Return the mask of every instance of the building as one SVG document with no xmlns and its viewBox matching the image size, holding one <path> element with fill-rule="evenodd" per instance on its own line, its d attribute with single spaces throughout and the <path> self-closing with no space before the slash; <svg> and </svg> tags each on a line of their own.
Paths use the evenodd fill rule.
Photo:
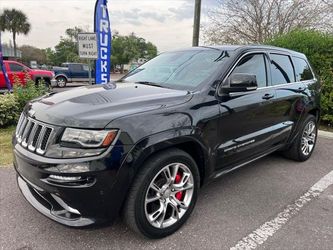
<svg viewBox="0 0 333 250">
<path fill-rule="evenodd" d="M 22 52 L 19 50 L 17 50 L 17 57 L 15 58 L 14 53 L 14 49 L 11 47 L 5 44 L 2 45 L 3 59 L 6 60 L 15 59 L 22 58 Z"/>
</svg>

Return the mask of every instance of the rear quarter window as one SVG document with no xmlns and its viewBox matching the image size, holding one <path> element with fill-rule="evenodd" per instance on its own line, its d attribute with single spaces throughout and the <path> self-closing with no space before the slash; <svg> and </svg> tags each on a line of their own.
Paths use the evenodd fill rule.
<svg viewBox="0 0 333 250">
<path fill-rule="evenodd" d="M 309 65 L 306 60 L 302 59 L 302 58 L 295 57 L 293 58 L 294 62 L 296 77 L 296 81 L 304 81 L 313 79 L 314 77 Z"/>
</svg>

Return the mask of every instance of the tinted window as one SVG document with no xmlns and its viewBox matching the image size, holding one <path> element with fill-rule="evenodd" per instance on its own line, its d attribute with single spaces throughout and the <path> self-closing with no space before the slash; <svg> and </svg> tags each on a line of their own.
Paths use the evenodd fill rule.
<svg viewBox="0 0 333 250">
<path fill-rule="evenodd" d="M 82 71 L 82 65 L 78 64 L 74 64 L 70 66 L 71 71 L 77 72 Z"/>
<path fill-rule="evenodd" d="M 10 63 L 9 66 L 10 67 L 10 71 L 15 72 L 22 72 L 24 68 L 23 66 L 15 63 Z"/>
<path fill-rule="evenodd" d="M 123 79 L 123 81 L 140 82 L 149 82 L 157 84 L 164 87 L 189 90 L 193 89 L 220 70 L 221 66 L 228 59 L 231 52 L 227 51 L 221 51 L 213 49 L 206 49 L 202 50 L 195 50 L 172 52 L 163 53 L 132 71 Z"/>
<path fill-rule="evenodd" d="M 234 70 L 233 73 L 244 73 L 249 74 L 256 75 L 257 83 L 258 83 L 258 87 L 263 87 L 267 86 L 267 81 L 266 70 L 265 59 L 263 54 L 250 54 L 252 55 L 245 56 L 238 64 Z"/>
<path fill-rule="evenodd" d="M 89 71 L 89 66 L 87 65 L 83 65 L 83 70 L 85 71 Z"/>
<path fill-rule="evenodd" d="M 296 74 L 296 80 L 299 81 L 309 80 L 314 78 L 310 68 L 308 64 L 305 60 L 300 58 L 294 57 L 295 70 Z"/>
<path fill-rule="evenodd" d="M 290 57 L 285 55 L 272 54 L 270 55 L 271 59 L 271 64 L 272 84 L 274 85 L 288 83 L 294 82 L 295 80 L 292 63 L 291 62 Z"/>
</svg>

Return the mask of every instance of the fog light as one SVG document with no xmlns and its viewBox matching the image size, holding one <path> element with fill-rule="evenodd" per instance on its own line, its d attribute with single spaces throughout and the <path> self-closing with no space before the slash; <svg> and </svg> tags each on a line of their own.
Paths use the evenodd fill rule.
<svg viewBox="0 0 333 250">
<path fill-rule="evenodd" d="M 86 162 L 82 163 L 66 164 L 62 164 L 55 166 L 44 169 L 50 172 L 56 173 L 60 172 L 61 173 L 80 173 L 89 172 L 90 170 L 90 164 L 89 162 Z"/>
<path fill-rule="evenodd" d="M 48 177 L 55 180 L 64 181 L 78 181 L 82 178 L 79 176 L 63 176 L 55 175 L 51 175 Z"/>
</svg>

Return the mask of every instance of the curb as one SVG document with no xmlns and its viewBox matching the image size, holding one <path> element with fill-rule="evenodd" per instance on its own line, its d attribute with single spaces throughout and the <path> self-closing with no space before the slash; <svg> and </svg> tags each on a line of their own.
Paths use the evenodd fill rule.
<svg viewBox="0 0 333 250">
<path fill-rule="evenodd" d="M 319 136 L 325 138 L 329 139 L 333 139 L 333 133 L 331 132 L 320 130 L 319 129 L 318 134 Z"/>
</svg>

